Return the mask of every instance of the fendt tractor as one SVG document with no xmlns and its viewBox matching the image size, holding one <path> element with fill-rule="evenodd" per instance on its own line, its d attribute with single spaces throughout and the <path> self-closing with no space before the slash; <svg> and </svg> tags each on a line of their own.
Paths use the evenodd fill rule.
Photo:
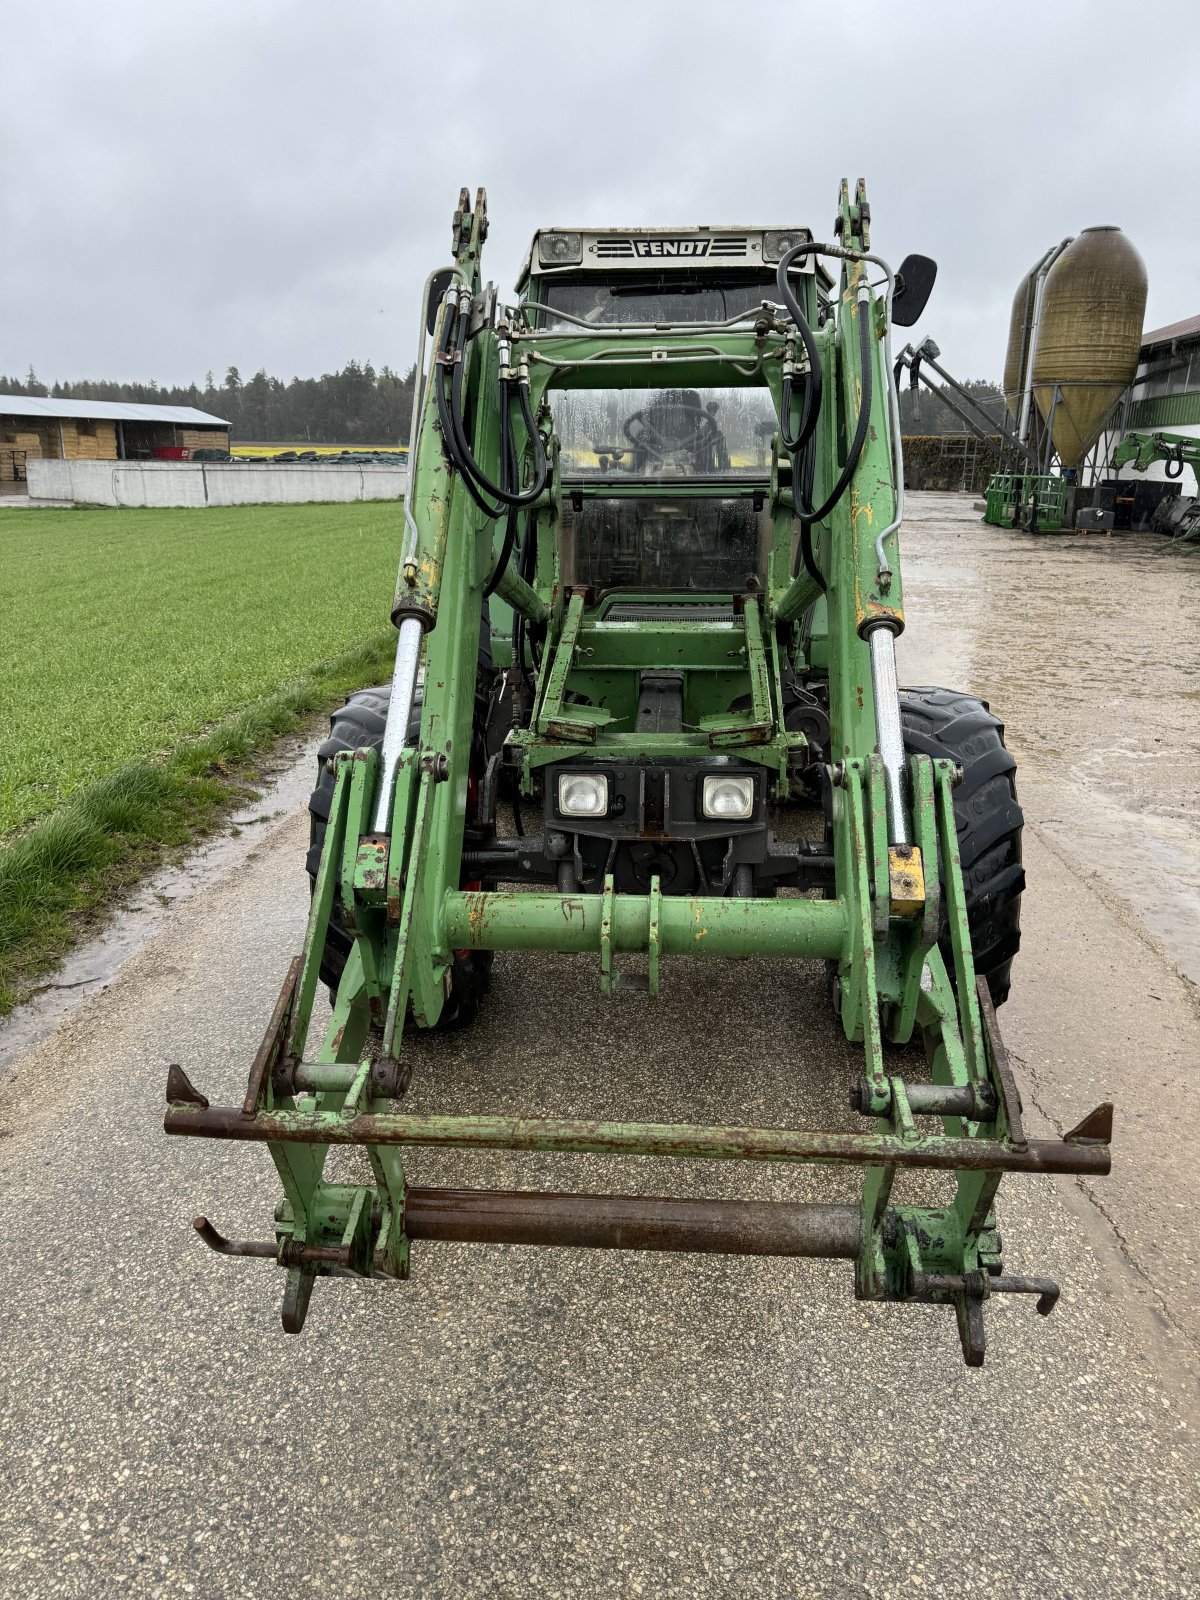
<svg viewBox="0 0 1200 1600">
<path fill-rule="evenodd" d="M 283 1328 L 300 1331 L 317 1277 L 405 1278 L 416 1240 L 845 1258 L 859 1299 L 953 1306 L 966 1362 L 983 1362 L 985 1302 L 996 1294 L 1028 1294 L 1048 1314 L 1060 1292 L 1053 1280 L 1005 1272 L 993 1208 L 1002 1173 L 1107 1173 L 1113 1108 L 1102 1104 L 1062 1138 L 1030 1137 L 996 1021 L 1019 940 L 1022 820 L 1000 722 L 979 699 L 937 688 L 898 689 L 894 641 L 905 625 L 899 547 L 904 488 L 889 330 L 915 322 L 933 286 L 934 263 L 913 255 L 895 272 L 870 249 L 868 204 L 862 183 L 842 190 L 831 243 L 797 226 L 538 231 L 510 306 L 481 277 L 487 203 L 464 190 L 453 219 L 453 262 L 427 281 L 393 623 L 399 634 L 392 685 L 360 692 L 335 714 L 312 801 L 311 908 L 303 950 L 290 968 L 239 1105 L 213 1106 L 177 1064 L 169 1069 L 167 1133 L 266 1143 L 284 1188 L 271 1239 L 229 1240 L 198 1216 L 203 1241 L 225 1255 L 273 1259 L 284 1271 Z M 845 1126 L 821 1130 L 502 1115 L 407 1113 L 412 1031 L 469 1024 L 484 1003 L 494 951 L 576 952 L 592 963 L 620 1026 L 622 979 L 657 993 L 673 957 L 824 962 L 835 1017 L 863 1054 Z M 817 1203 L 423 1187 L 405 1183 L 405 1146 L 817 1164 L 861 1173 L 858 1201 Z M 778 1017 L 779 1052 L 832 1025 L 823 1012 Z M 897 1203 L 892 1184 L 905 1168 L 954 1176 L 914 1182 L 930 1204 Z M 362 1146 L 360 1182 L 326 1174 L 334 1146 Z M 323 1041 L 310 1049 L 310 1020 L 322 980 L 333 998 Z M 783 826 L 807 805 L 817 826 Z"/>
</svg>

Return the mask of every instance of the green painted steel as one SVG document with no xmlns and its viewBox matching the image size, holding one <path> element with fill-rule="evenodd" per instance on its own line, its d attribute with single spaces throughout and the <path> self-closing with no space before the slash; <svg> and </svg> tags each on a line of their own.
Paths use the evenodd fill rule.
<svg viewBox="0 0 1200 1600">
<path fill-rule="evenodd" d="M 988 483 L 985 496 L 986 506 L 984 521 L 994 526 L 1021 529 L 1037 533 L 1053 533 L 1065 531 L 1068 524 L 1068 481 L 1055 474 L 1015 473 L 994 473 Z"/>
<path fill-rule="evenodd" d="M 784 900 L 662 896 L 659 901 L 659 952 L 663 954 L 728 958 L 837 959 L 843 952 L 846 935 L 846 908 L 840 901 Z M 520 892 L 450 891 L 443 906 L 443 933 L 452 948 L 556 950 L 571 952 L 600 951 L 604 896 L 592 894 L 567 895 Z M 610 909 L 612 949 L 646 952 L 650 946 L 652 897 L 615 893 Z"/>
<path fill-rule="evenodd" d="M 1052 1304 L 1042 1280 L 1002 1278 L 992 1201 L 1002 1171 L 1106 1171 L 1109 1121 L 1102 1108 L 1063 1141 L 1028 1141 L 994 1017 L 975 976 L 953 808 L 954 767 L 918 754 L 904 768 L 883 732 L 900 714 L 885 675 L 878 708 L 871 640 L 905 625 L 897 515 L 901 489 L 892 450 L 885 271 L 871 253 L 865 188 L 842 185 L 832 244 L 812 246 L 839 276 L 797 275 L 790 310 L 765 283 L 760 309 L 716 324 L 570 325 L 547 326 L 537 309 L 553 276 L 531 277 L 521 307 L 496 308 L 481 275 L 486 203 L 463 192 L 453 225 L 454 273 L 433 314 L 433 355 L 424 378 L 393 617 L 408 639 L 419 625 L 424 688 L 416 744 L 340 757 L 306 936 L 237 1108 L 213 1108 L 177 1067 L 169 1080 L 168 1131 L 267 1143 L 284 1188 L 274 1241 L 239 1253 L 274 1255 L 287 1272 L 283 1326 L 299 1331 L 315 1279 L 336 1272 L 408 1276 L 404 1144 L 835 1163 L 862 1170 L 861 1237 L 853 1281 L 859 1297 L 951 1304 L 968 1362 L 983 1360 L 982 1305 L 991 1292 L 1035 1292 Z M 437 1025 L 472 951 L 574 951 L 590 961 L 619 1021 L 623 955 L 643 956 L 654 995 L 677 957 L 826 961 L 845 1038 L 862 1046 L 862 1077 L 852 1101 L 870 1121 L 865 1133 L 404 1115 L 395 1108 L 410 1075 L 403 1030 Z M 766 772 L 756 789 L 785 800 L 795 761 L 812 759 L 806 734 L 787 725 L 796 684 L 818 687 L 828 704 L 827 831 L 818 890 L 783 893 L 728 866 L 721 893 L 676 892 L 655 864 L 645 894 L 619 889 L 609 857 L 599 894 L 565 886 L 508 892 L 475 885 L 523 850 L 481 868 L 477 820 L 495 769 L 478 770 L 477 680 L 483 599 L 494 590 L 493 647 L 512 719 L 503 760 L 526 798 L 570 762 L 639 777 L 676 764 L 691 775 Z M 769 468 L 712 456 L 695 468 L 643 419 L 664 394 L 702 440 L 715 408 L 742 390 L 777 418 Z M 554 422 L 569 390 L 630 391 L 639 407 L 616 443 L 596 424 L 596 473 L 566 474 Z M 650 530 L 613 596 L 575 578 L 580 518 L 609 516 L 617 502 Z M 671 531 L 709 513 L 723 529 L 752 526 L 757 545 L 733 582 L 680 560 Z M 321 1045 L 307 1044 L 326 933 L 335 904 L 352 944 Z M 893 1177 L 905 1166 L 953 1172 L 954 1199 L 939 1206 L 893 1206 Z M 812 393 L 817 365 L 825 396 L 811 442 L 811 475 L 782 406 L 796 381 Z M 674 718 L 637 725 L 646 674 L 674 683 Z M 330 1147 L 362 1145 L 371 1180 L 326 1177 Z M 893 865 L 913 866 L 917 851 L 925 899 L 893 894 Z M 805 1253 L 846 1254 L 846 1229 L 814 1227 Z M 693 274 L 729 271 L 706 247 L 687 262 Z M 666 1249 L 676 1211 L 640 1228 Z M 633 559 L 612 531 L 597 546 L 603 559 Z M 390 827 L 371 830 L 379 796 L 390 796 Z M 920 1033 L 927 1067 L 896 1053 Z M 780 1018 L 781 1049 L 810 1021 Z M 610 1237 L 588 1214 L 576 1242 Z M 573 1222 L 542 1232 L 571 1243 Z M 807 494 L 810 537 L 797 537 Z M 495 1217 L 481 1236 L 506 1237 Z"/>
<path fill-rule="evenodd" d="M 1156 462 L 1163 462 L 1173 466 L 1189 465 L 1195 469 L 1200 466 L 1200 437 L 1160 431 L 1152 433 L 1131 433 L 1122 438 L 1111 457 L 1114 469 L 1127 464 L 1136 471 L 1143 472 Z"/>
</svg>

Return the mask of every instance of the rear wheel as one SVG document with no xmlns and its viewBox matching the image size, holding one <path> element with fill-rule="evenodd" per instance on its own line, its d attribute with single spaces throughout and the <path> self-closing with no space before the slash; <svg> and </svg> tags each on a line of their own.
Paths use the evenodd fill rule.
<svg viewBox="0 0 1200 1600">
<path fill-rule="evenodd" d="M 309 799 L 310 843 L 305 865 L 313 887 L 320 862 L 333 798 L 335 757 L 340 753 L 363 748 L 381 749 L 390 698 L 390 684 L 360 690 L 332 714 L 330 734 L 318 749 L 318 781 Z M 456 951 L 451 971 L 451 987 L 435 1028 L 439 1031 L 450 1031 L 469 1025 L 477 1015 L 489 985 L 493 951 Z M 354 940 L 343 924 L 340 903 L 335 899 L 327 931 L 319 975 L 335 995 Z M 417 690 L 406 743 L 415 743 L 419 733 L 422 701 L 421 690 Z M 477 784 L 471 783 L 471 794 L 477 794 Z"/>
<path fill-rule="evenodd" d="M 1003 726 L 982 700 L 954 691 L 934 687 L 902 688 L 899 699 L 906 750 L 955 761 L 963 770 L 963 781 L 952 793 L 976 972 L 986 978 L 994 1004 L 1000 1005 L 1009 994 L 1012 962 L 1020 944 L 1020 902 L 1025 883 L 1021 846 L 1023 814 L 1017 800 L 1015 782 L 1016 761 L 1004 746 Z M 940 944 L 949 969 L 953 966 L 944 912 Z"/>
</svg>

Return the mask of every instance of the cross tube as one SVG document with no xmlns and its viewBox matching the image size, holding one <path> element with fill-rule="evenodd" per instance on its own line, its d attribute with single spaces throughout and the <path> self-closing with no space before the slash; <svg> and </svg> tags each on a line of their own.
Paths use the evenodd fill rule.
<svg viewBox="0 0 1200 1600">
<path fill-rule="evenodd" d="M 599 952 L 606 906 L 610 908 L 612 949 L 620 951 L 649 951 L 651 912 L 649 896 L 627 895 L 449 891 L 443 903 L 442 928 L 448 949 L 514 949 Z M 663 896 L 659 901 L 659 953 L 743 957 L 839 959 L 843 953 L 849 931 L 845 906 L 841 900 L 749 900 L 740 898 Z"/>
</svg>

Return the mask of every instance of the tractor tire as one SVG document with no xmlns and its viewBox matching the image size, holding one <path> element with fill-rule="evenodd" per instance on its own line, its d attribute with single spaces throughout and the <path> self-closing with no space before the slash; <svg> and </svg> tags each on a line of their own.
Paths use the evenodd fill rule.
<svg viewBox="0 0 1200 1600">
<path fill-rule="evenodd" d="M 1000 1006 L 1009 994 L 1012 962 L 1020 943 L 1020 902 L 1025 883 L 1021 846 L 1023 814 L 1017 800 L 1015 781 L 1016 762 L 1004 745 L 1002 723 L 990 712 L 987 703 L 959 692 L 933 687 L 915 687 L 900 690 L 901 717 L 906 750 L 952 760 L 963 768 L 963 780 L 952 793 L 976 972 L 986 978 L 994 1005 Z M 944 911 L 940 945 L 949 970 L 954 970 Z"/>
<path fill-rule="evenodd" d="M 318 781 L 310 797 L 310 846 L 305 860 L 311 888 L 315 886 L 333 797 L 334 781 L 334 759 L 340 752 L 382 747 L 391 689 L 391 684 L 364 689 L 350 696 L 344 705 L 332 713 L 330 734 L 318 749 Z M 456 952 L 451 973 L 451 988 L 434 1030 L 450 1032 L 465 1027 L 475 1020 L 490 982 L 493 951 Z M 340 903 L 335 899 L 328 928 L 319 973 L 334 997 L 354 941 L 342 922 Z M 408 732 L 408 741 L 413 743 L 419 734 L 422 694 L 418 686 Z"/>
</svg>

